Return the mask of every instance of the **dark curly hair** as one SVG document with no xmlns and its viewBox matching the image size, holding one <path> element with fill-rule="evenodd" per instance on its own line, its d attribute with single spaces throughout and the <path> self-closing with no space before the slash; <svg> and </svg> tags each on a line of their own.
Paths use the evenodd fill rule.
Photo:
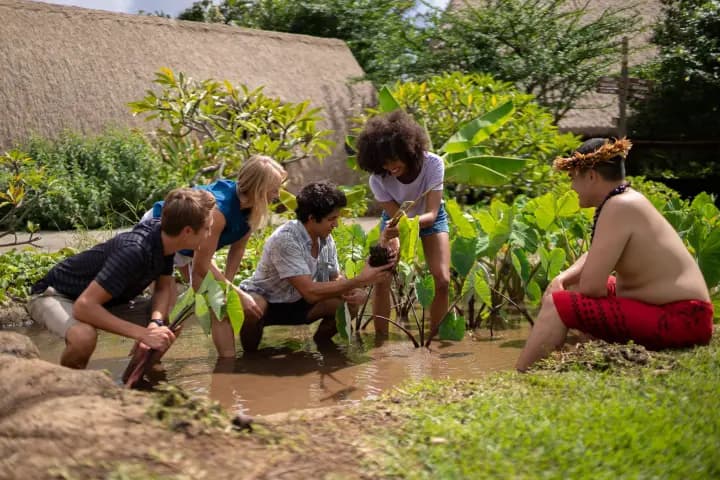
<svg viewBox="0 0 720 480">
<path fill-rule="evenodd" d="M 397 158 L 407 166 L 410 173 L 416 175 L 420 172 L 429 143 L 425 130 L 414 121 L 411 116 L 400 110 L 396 110 L 387 114 L 375 116 L 369 119 L 357 141 L 357 158 L 358 164 L 363 170 L 384 176 L 388 172 L 383 169 L 383 165 Z"/>
<path fill-rule="evenodd" d="M 297 219 L 302 223 L 307 223 L 311 215 L 317 223 L 334 211 L 334 210 L 344 208 L 347 204 L 347 200 L 345 195 L 334 183 L 322 181 L 320 182 L 314 182 L 304 186 L 296 198 L 297 204 L 295 211 Z"/>
</svg>

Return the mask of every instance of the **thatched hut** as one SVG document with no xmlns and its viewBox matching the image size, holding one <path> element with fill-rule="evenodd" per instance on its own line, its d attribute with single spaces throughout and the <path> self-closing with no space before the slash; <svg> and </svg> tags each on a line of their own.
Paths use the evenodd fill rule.
<svg viewBox="0 0 720 480">
<path fill-rule="evenodd" d="M 322 107 L 327 123 L 322 127 L 334 130 L 337 147 L 321 166 L 314 160 L 290 169 L 294 187 L 306 181 L 327 178 L 346 184 L 355 179 L 345 165 L 343 144 L 348 118 L 373 100 L 373 89 L 369 84 L 355 82 L 364 73 L 343 41 L 255 30 L 229 26 L 181 21 L 157 17 L 114 13 L 21 0 L 0 0 L 0 152 L 25 139 L 33 133 L 50 138 L 67 129 L 88 134 L 97 133 L 110 126 L 151 128 L 145 121 L 132 116 L 126 103 L 143 98 L 159 68 L 168 67 L 197 79 L 211 78 L 245 84 L 252 88 L 264 86 L 267 94 L 292 103 L 310 99 L 313 106 Z"/>
</svg>

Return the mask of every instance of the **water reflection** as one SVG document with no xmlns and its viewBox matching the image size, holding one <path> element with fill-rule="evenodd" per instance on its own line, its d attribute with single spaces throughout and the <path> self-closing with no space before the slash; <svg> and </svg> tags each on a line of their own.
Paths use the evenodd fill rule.
<svg viewBox="0 0 720 480">
<path fill-rule="evenodd" d="M 313 327 L 267 327 L 260 350 L 252 354 L 242 354 L 236 359 L 218 359 L 211 341 L 195 321 L 191 320 L 185 325 L 182 335 L 168 353 L 163 362 L 164 372 L 152 380 L 163 378 L 196 394 L 207 395 L 220 402 L 231 411 L 256 415 L 298 409 L 342 404 L 375 397 L 382 392 L 404 381 L 428 378 L 475 378 L 489 371 L 512 368 L 528 335 L 528 327 L 496 332 L 496 336 L 490 339 L 486 330 L 474 336 L 467 336 L 462 342 L 435 342 L 431 350 L 414 348 L 404 335 L 393 335 L 386 341 L 377 341 L 372 334 L 357 336 L 350 342 L 318 348 L 312 340 Z M 127 354 L 134 343 L 119 336 L 101 333 L 98 340 L 98 347 L 88 368 L 106 369 L 118 380 L 128 362 Z M 39 327 L 17 329 L 30 336 L 38 346 L 44 359 L 58 363 L 64 343 Z"/>
</svg>

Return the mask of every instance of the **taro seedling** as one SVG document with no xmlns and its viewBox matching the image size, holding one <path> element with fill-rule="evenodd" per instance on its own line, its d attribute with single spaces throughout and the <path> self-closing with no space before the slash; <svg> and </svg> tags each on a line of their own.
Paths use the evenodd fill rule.
<svg viewBox="0 0 720 480">
<path fill-rule="evenodd" d="M 197 291 L 190 287 L 179 296 L 175 305 L 169 316 L 168 326 L 174 332 L 178 332 L 184 321 L 194 313 L 206 335 L 210 335 L 212 315 L 219 321 L 230 321 L 233 329 L 234 335 L 238 335 L 244 321 L 244 313 L 239 295 L 232 285 L 218 282 L 209 271 Z M 123 374 L 122 379 L 126 387 L 131 388 L 137 385 L 149 371 L 150 369 L 165 353 L 148 347 L 137 341 L 130 352 L 131 360 Z"/>
</svg>

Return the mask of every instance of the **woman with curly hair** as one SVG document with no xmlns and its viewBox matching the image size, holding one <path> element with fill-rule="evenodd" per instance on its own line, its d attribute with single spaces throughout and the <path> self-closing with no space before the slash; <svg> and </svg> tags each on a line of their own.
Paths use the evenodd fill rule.
<svg viewBox="0 0 720 480">
<path fill-rule="evenodd" d="M 410 217 L 418 216 L 420 225 L 420 236 L 426 260 L 435 283 L 435 295 L 430 310 L 431 330 L 428 343 L 437 332 L 448 308 L 450 265 L 449 230 L 447 216 L 442 201 L 444 173 L 443 159 L 427 150 L 429 142 L 425 130 L 403 111 L 397 110 L 388 114 L 373 117 L 367 123 L 357 141 L 358 163 L 361 168 L 371 173 L 369 184 L 373 193 L 383 210 L 381 218 L 381 243 L 396 253 L 399 248 L 398 227 L 388 221 L 396 214 L 402 203 L 420 198 L 406 214 Z M 377 334 L 386 335 L 388 331 L 387 319 L 390 314 L 390 280 L 385 283 L 375 285 L 373 297 L 374 326 Z"/>
</svg>

